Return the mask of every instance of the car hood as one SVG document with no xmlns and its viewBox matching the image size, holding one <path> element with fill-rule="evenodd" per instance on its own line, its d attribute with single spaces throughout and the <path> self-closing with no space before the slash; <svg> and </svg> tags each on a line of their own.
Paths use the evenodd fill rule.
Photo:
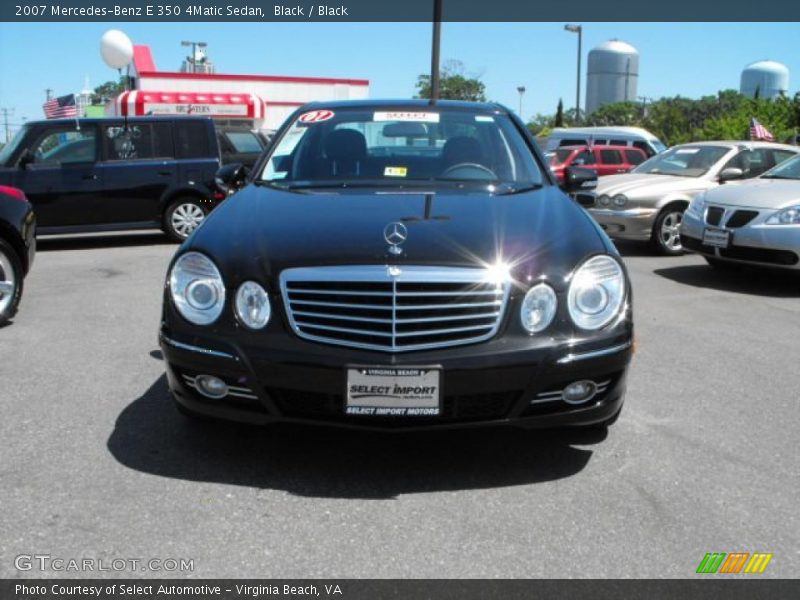
<svg viewBox="0 0 800 600">
<path fill-rule="evenodd" d="M 800 181 L 796 180 L 762 179 L 755 179 L 735 186 L 723 185 L 706 193 L 706 201 L 710 203 L 752 208 L 769 208 L 778 209 L 791 205 L 800 204 Z"/>
<path fill-rule="evenodd" d="M 229 287 L 251 277 L 274 281 L 282 270 L 290 267 L 360 264 L 397 264 L 477 267 L 504 263 L 513 265 L 513 278 L 522 281 L 545 274 L 558 285 L 584 257 L 593 253 L 613 251 L 613 246 L 585 212 L 553 185 L 535 191 L 510 195 L 492 196 L 485 193 L 439 192 L 434 194 L 416 193 L 392 193 L 356 190 L 296 193 L 256 186 L 251 184 L 218 207 L 186 243 L 184 248 L 205 252 L 217 262 Z M 384 235 L 385 226 L 395 222 L 405 223 L 408 234 L 399 257 L 390 253 Z"/>
<path fill-rule="evenodd" d="M 597 196 L 604 194 L 612 196 L 618 194 L 624 194 L 630 198 L 657 198 L 674 193 L 693 193 L 712 187 L 714 183 L 704 178 L 684 177 L 669 175 L 634 173 L 612 175 L 600 178 L 596 191 Z"/>
</svg>

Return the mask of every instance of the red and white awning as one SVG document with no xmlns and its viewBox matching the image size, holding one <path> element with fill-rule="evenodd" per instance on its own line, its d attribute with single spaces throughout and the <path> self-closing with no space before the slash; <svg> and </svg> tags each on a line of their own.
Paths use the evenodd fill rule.
<svg viewBox="0 0 800 600">
<path fill-rule="evenodd" d="M 117 97 L 115 104 L 116 114 L 120 116 L 173 115 L 183 115 L 206 116 L 220 118 L 264 119 L 264 101 L 254 94 L 242 93 L 161 92 L 134 90 L 124 92 Z"/>
</svg>

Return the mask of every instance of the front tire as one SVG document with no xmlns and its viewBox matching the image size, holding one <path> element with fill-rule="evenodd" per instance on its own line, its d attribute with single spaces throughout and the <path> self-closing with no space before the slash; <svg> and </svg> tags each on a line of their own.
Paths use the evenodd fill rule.
<svg viewBox="0 0 800 600">
<path fill-rule="evenodd" d="M 655 222 L 651 239 L 651 243 L 657 252 L 664 255 L 675 256 L 682 254 L 683 250 L 679 230 L 686 207 L 681 205 L 677 205 L 673 204 L 664 208 L 659 214 Z"/>
<path fill-rule="evenodd" d="M 195 198 L 180 198 L 169 205 L 164 215 L 164 222 L 163 227 L 166 234 L 174 241 L 181 243 L 191 235 L 202 223 L 205 219 L 207 212 L 201 201 Z"/>
<path fill-rule="evenodd" d="M 0 238 L 0 325 L 4 324 L 15 315 L 22 295 L 23 285 L 23 267 L 19 257 L 14 249 L 4 240 Z"/>
</svg>

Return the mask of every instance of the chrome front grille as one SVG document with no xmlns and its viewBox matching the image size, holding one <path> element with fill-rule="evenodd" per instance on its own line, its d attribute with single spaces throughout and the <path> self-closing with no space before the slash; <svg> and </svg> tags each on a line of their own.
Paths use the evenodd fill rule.
<svg viewBox="0 0 800 600">
<path fill-rule="evenodd" d="M 489 339 L 496 333 L 502 319 L 510 290 L 510 282 L 501 280 L 489 269 L 411 266 L 393 267 L 369 265 L 301 268 L 284 270 L 280 277 L 281 292 L 291 327 L 302 338 L 330 344 L 390 352 L 402 352 L 474 343 Z"/>
</svg>

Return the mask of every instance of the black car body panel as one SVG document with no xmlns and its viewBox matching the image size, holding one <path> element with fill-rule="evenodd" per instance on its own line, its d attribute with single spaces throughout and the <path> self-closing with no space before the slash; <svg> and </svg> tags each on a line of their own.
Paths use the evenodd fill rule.
<svg viewBox="0 0 800 600">
<path fill-rule="evenodd" d="M 185 320 L 172 301 L 169 280 L 166 285 L 160 337 L 170 388 L 177 403 L 193 413 L 255 423 L 283 421 L 385 429 L 406 429 L 505 424 L 536 427 L 601 423 L 612 419 L 622 407 L 628 365 L 632 356 L 633 325 L 631 288 L 616 249 L 585 211 L 556 187 L 535 144 L 523 125 L 500 106 L 441 102 L 444 107 L 505 115 L 515 123 L 542 169 L 542 184 L 518 193 L 488 193 L 468 185 L 410 186 L 401 190 L 381 187 L 336 187 L 291 191 L 260 183 L 254 174 L 249 184 L 219 207 L 178 251 L 171 267 L 185 252 L 198 252 L 212 259 L 225 281 L 225 307 L 217 321 L 201 327 Z M 281 276 L 287 269 L 344 265 L 395 267 L 486 267 L 507 263 L 513 281 L 497 332 L 485 342 L 400 352 L 338 346 L 302 338 L 295 333 L 282 295 Z M 343 410 L 348 368 L 356 365 L 404 367 L 427 365 L 441 370 L 441 412 L 438 416 L 387 417 L 349 415 Z M 596 255 L 612 256 L 621 265 L 625 283 L 625 305 L 617 320 L 597 331 L 586 331 L 575 326 L 565 305 L 570 281 L 579 266 Z M 270 297 L 273 315 L 264 329 L 254 331 L 240 324 L 232 308 L 237 287 L 246 280 L 260 282 Z M 522 327 L 519 311 L 526 292 L 536 282 L 547 282 L 557 294 L 558 309 L 550 327 L 533 336 Z M 582 380 L 598 382 L 598 393 L 581 406 L 558 401 L 555 395 L 569 383 Z M 215 402 L 199 394 L 192 381 L 203 373 L 221 378 L 236 393 Z M 389 252 L 383 231 L 389 223 L 403 223 L 408 230 L 401 254 Z M 363 106 L 424 110 L 428 103 L 375 103 L 364 101 Z M 258 174 L 269 159 L 269 151 L 253 172 Z M 325 103 L 300 109 L 330 108 L 338 105 Z"/>
<path fill-rule="evenodd" d="M 114 230 L 161 227 L 165 209 L 175 198 L 188 197 L 196 199 L 211 209 L 220 201 L 220 194 L 215 197 L 214 176 L 220 164 L 219 149 L 213 124 L 210 119 L 189 117 L 172 118 L 156 117 L 132 118 L 89 118 L 40 121 L 26 124 L 18 141 L 0 166 L 0 183 L 23 189 L 37 214 L 40 234 Z M 127 129 L 137 134 L 128 146 L 109 136 Z M 60 142 L 64 144 L 44 152 L 38 152 L 43 147 Z M 63 142 L 69 136 L 76 140 Z"/>
</svg>

